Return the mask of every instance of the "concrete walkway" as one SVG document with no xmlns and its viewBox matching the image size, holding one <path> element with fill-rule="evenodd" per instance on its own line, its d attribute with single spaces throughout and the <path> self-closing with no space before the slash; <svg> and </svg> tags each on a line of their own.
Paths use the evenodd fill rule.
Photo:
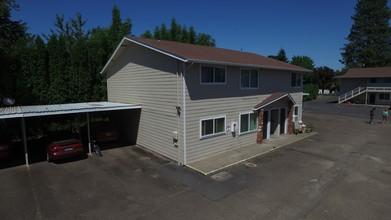
<svg viewBox="0 0 391 220">
<path fill-rule="evenodd" d="M 223 169 L 237 164 L 250 159 L 277 149 L 295 142 L 311 136 L 317 134 L 315 131 L 310 133 L 304 133 L 296 135 L 284 135 L 277 138 L 273 138 L 268 140 L 264 140 L 264 144 L 255 144 L 240 148 L 232 150 L 191 163 L 185 165 L 205 175 L 208 175 Z"/>
</svg>

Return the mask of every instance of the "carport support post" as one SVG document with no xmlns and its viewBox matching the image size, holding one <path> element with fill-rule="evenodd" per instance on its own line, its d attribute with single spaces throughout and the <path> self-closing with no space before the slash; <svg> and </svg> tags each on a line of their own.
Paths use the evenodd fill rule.
<svg viewBox="0 0 391 220">
<path fill-rule="evenodd" d="M 87 127 L 88 143 L 89 155 L 91 155 L 91 142 L 90 127 L 90 121 L 89 114 L 87 111 Z"/>
<path fill-rule="evenodd" d="M 21 119 L 22 138 L 23 144 L 25 156 L 25 163 L 26 167 L 29 167 L 28 154 L 27 146 L 26 135 L 25 124 L 25 120 L 23 116 Z"/>
</svg>

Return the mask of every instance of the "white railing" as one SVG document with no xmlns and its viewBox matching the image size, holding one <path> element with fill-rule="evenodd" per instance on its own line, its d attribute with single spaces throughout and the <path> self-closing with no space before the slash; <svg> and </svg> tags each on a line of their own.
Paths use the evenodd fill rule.
<svg viewBox="0 0 391 220">
<path fill-rule="evenodd" d="M 368 92 L 369 91 L 378 92 L 391 92 L 391 87 L 367 87 Z"/>
<path fill-rule="evenodd" d="M 341 103 L 346 101 L 347 100 L 359 95 L 363 93 L 367 90 L 367 87 L 360 87 L 362 86 L 359 87 L 354 89 L 338 97 L 338 103 Z"/>
<path fill-rule="evenodd" d="M 391 93 L 391 87 L 369 87 L 361 86 L 359 87 L 354 89 L 338 97 L 338 103 L 341 103 L 346 101 L 352 98 L 362 94 L 365 92 Z"/>
</svg>

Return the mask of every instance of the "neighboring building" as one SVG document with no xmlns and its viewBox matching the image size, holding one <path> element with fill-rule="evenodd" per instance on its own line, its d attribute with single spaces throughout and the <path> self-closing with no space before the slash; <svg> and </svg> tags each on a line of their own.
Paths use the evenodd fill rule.
<svg viewBox="0 0 391 220">
<path fill-rule="evenodd" d="M 137 137 L 137 144 L 161 154 L 176 161 L 181 164 L 186 164 L 219 153 L 236 148 L 250 145 L 279 135 L 292 133 L 292 121 L 301 119 L 302 105 L 302 75 L 309 70 L 252 53 L 152 39 L 145 39 L 133 37 L 125 37 L 121 42 L 108 62 L 102 70 L 107 76 L 108 100 L 117 102 L 142 104 L 142 107 Z"/>
<path fill-rule="evenodd" d="M 343 75 L 338 76 L 334 78 L 340 79 L 340 94 L 338 102 L 341 103 L 348 101 L 353 103 L 366 104 L 389 105 L 391 100 L 390 98 L 391 90 L 391 67 L 377 67 L 373 68 L 351 68 Z"/>
</svg>

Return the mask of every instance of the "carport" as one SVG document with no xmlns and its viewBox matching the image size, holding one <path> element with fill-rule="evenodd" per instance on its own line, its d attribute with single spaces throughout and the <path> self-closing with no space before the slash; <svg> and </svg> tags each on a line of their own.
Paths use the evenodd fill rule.
<svg viewBox="0 0 391 220">
<path fill-rule="evenodd" d="M 90 124 L 90 117 L 89 113 L 96 112 L 111 111 L 126 110 L 137 109 L 141 109 L 141 105 L 109 102 L 92 102 L 88 103 L 76 103 L 66 104 L 46 105 L 24 106 L 16 106 L 4 107 L 0 108 L 0 119 L 20 118 L 21 122 L 22 139 L 25 157 L 25 164 L 28 168 L 29 164 L 27 145 L 26 133 L 25 118 L 32 117 L 38 117 L 54 115 L 61 115 L 81 113 L 86 113 L 87 117 L 87 121 L 88 143 L 89 154 L 91 154 Z"/>
</svg>

